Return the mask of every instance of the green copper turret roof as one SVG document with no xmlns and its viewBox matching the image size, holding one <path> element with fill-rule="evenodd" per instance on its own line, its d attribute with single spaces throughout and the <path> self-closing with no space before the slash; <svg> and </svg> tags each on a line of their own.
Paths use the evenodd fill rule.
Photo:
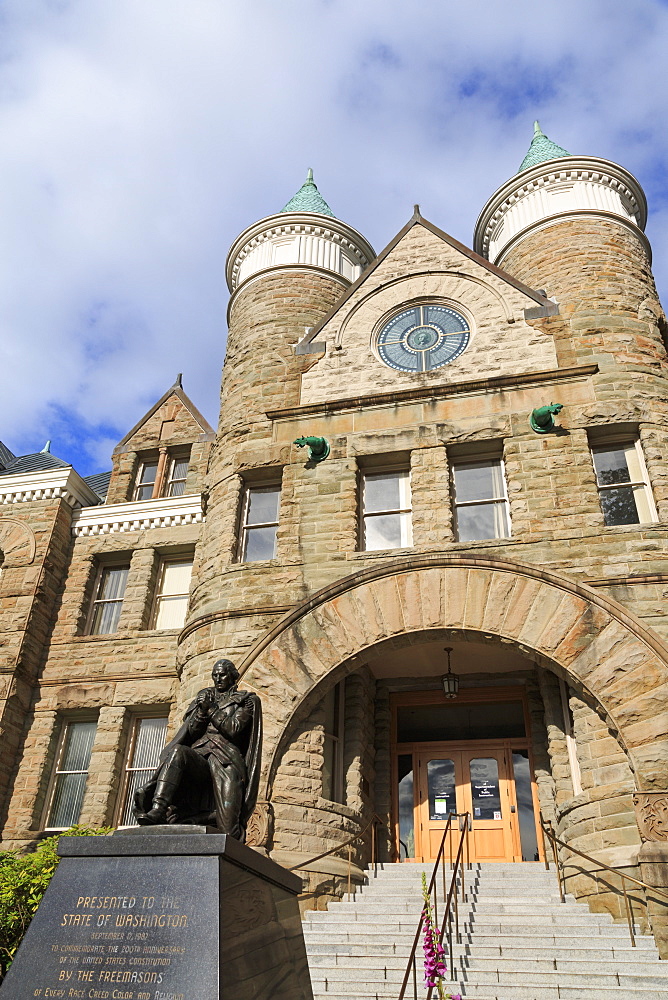
<svg viewBox="0 0 668 1000">
<path fill-rule="evenodd" d="M 571 154 L 548 138 L 542 131 L 538 121 L 534 121 L 534 135 L 528 151 L 519 168 L 518 173 L 543 162 L 562 157 L 570 156 Z"/>
<path fill-rule="evenodd" d="M 284 207 L 280 212 L 298 212 L 315 213 L 335 218 L 334 214 L 320 193 L 313 179 L 313 170 L 309 168 L 305 182 L 297 192 Z"/>
</svg>

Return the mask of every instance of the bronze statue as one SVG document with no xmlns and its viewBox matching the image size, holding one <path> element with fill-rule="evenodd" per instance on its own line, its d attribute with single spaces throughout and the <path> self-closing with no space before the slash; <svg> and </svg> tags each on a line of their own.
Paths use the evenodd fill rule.
<svg viewBox="0 0 668 1000">
<path fill-rule="evenodd" d="M 257 694 L 237 690 L 239 674 L 232 661 L 221 659 L 214 664 L 212 672 L 213 686 L 200 691 L 185 713 L 183 725 L 162 753 L 159 766 L 148 783 L 136 792 L 134 810 L 139 825 L 159 825 L 173 823 L 217 825 L 220 831 L 244 842 L 247 823 L 255 806 L 259 780 L 262 732 L 261 704 Z"/>
</svg>

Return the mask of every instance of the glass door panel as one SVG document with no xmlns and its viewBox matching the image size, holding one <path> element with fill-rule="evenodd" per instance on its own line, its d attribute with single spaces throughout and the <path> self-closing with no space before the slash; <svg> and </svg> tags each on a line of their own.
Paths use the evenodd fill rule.
<svg viewBox="0 0 668 1000">
<path fill-rule="evenodd" d="M 511 818 L 509 776 L 507 772 L 505 750 L 485 749 L 484 755 L 473 752 L 462 753 L 466 784 L 464 790 L 467 808 L 472 816 L 471 856 L 474 861 L 512 861 L 514 857 Z"/>
<path fill-rule="evenodd" d="M 528 750 L 517 750 L 512 752 L 515 790 L 521 847 L 522 861 L 539 861 L 539 853 L 532 784 L 532 777 Z"/>
</svg>

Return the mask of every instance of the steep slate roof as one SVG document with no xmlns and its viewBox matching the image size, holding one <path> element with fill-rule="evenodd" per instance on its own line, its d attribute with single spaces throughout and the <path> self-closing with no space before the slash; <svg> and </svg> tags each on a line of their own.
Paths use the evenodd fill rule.
<svg viewBox="0 0 668 1000">
<path fill-rule="evenodd" d="M 106 498 L 112 471 L 108 471 L 83 477 L 85 482 L 103 502 Z"/>
<path fill-rule="evenodd" d="M 16 457 L 4 443 L 0 440 L 0 470 L 6 468 Z"/>
<path fill-rule="evenodd" d="M 518 173 L 544 162 L 558 158 L 571 156 L 569 152 L 552 141 L 542 132 L 539 122 L 535 120 L 534 125 L 534 135 L 529 148 L 519 168 Z"/>
<path fill-rule="evenodd" d="M 47 452 L 42 451 L 40 452 L 14 458 L 4 469 L 0 470 L 0 476 L 5 475 L 24 473 L 39 471 L 48 471 L 57 468 L 70 468 L 71 464 L 66 462 Z"/>
<path fill-rule="evenodd" d="M 295 212 L 315 213 L 335 218 L 334 214 L 320 193 L 313 179 L 313 170 L 309 167 L 306 180 L 302 186 L 284 207 L 280 213 Z"/>
</svg>

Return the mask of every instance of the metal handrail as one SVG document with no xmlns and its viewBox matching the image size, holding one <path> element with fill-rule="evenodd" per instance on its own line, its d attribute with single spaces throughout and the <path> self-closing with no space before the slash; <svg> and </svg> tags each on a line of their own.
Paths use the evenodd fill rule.
<svg viewBox="0 0 668 1000">
<path fill-rule="evenodd" d="M 441 943 L 448 926 L 449 960 L 452 980 L 454 977 L 452 926 L 452 912 L 454 903 L 455 937 L 460 942 L 457 883 L 458 874 L 461 869 L 461 886 L 462 902 L 466 901 L 464 865 L 464 847 L 466 843 L 466 864 L 470 870 L 469 841 L 469 834 L 471 827 L 469 812 L 458 813 L 450 812 L 448 817 L 428 886 L 428 895 L 434 893 L 433 906 L 435 922 L 438 926 L 438 895 L 435 890 L 439 865 L 442 869 L 444 911 L 442 924 L 439 934 L 439 943 Z M 423 905 L 407 965 L 398 1000 L 403 1000 L 408 982 L 412 975 L 414 1000 L 418 998 L 416 953 L 424 923 L 425 911 Z M 453 819 L 460 819 L 460 839 L 453 864 L 452 842 L 450 836 Z M 445 858 L 445 849 L 447 839 L 450 847 L 450 868 L 452 873 L 449 887 L 446 891 Z M 427 994 L 427 1000 L 431 999 L 432 987 Z"/>
<path fill-rule="evenodd" d="M 668 892 L 653 886 L 597 859 L 577 849 L 558 838 L 552 829 L 551 824 L 546 823 L 541 812 L 540 818 L 546 869 L 549 870 L 548 854 L 545 850 L 545 836 L 550 841 L 557 875 L 561 902 L 565 902 L 564 884 L 567 878 L 575 877 L 575 874 L 585 875 L 597 881 L 596 875 L 602 871 L 608 871 L 618 876 L 622 881 L 622 890 L 624 898 L 626 915 L 632 947 L 636 947 L 635 935 L 633 925 L 633 913 L 632 904 L 626 889 L 626 880 L 653 894 L 665 898 L 659 901 L 668 906 Z M 566 864 L 559 858 L 557 845 L 597 866 L 595 870 L 589 870 L 581 868 L 573 875 L 565 875 Z"/>
<path fill-rule="evenodd" d="M 347 895 L 351 896 L 351 869 L 352 865 L 351 858 L 352 853 L 351 846 L 355 841 L 362 839 L 371 827 L 372 832 L 371 845 L 371 861 L 370 865 L 374 870 L 374 875 L 376 874 L 378 861 L 377 856 L 377 838 L 376 829 L 379 825 L 384 827 L 387 825 L 375 812 L 363 830 L 327 851 L 290 867 L 288 871 L 302 870 L 308 865 L 329 856 L 346 847 L 348 848 L 347 863 L 348 867 L 347 876 Z"/>
</svg>

